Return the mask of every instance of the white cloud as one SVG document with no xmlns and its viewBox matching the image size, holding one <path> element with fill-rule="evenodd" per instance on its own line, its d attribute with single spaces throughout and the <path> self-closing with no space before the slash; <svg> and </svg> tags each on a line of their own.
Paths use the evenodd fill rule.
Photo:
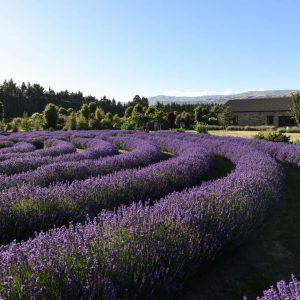
<svg viewBox="0 0 300 300">
<path fill-rule="evenodd" d="M 174 96 L 181 97 L 179 96 L 186 97 L 197 97 L 202 96 L 221 95 L 232 95 L 246 92 L 253 91 L 263 91 L 266 89 L 256 89 L 252 88 L 254 89 L 250 89 L 238 91 L 234 91 L 230 89 L 229 89 L 222 91 L 217 92 L 213 91 L 185 91 L 171 90 L 163 92 L 162 95 L 170 96 Z"/>
</svg>

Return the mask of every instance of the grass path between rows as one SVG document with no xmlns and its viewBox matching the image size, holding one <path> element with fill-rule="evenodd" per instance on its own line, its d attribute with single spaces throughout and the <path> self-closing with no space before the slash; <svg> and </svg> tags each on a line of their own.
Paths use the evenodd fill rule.
<svg viewBox="0 0 300 300">
<path fill-rule="evenodd" d="M 203 269 L 196 272 L 190 280 L 181 299 L 190 300 L 220 300 L 218 299 L 227 300 L 243 299 L 244 294 L 249 299 L 253 299 L 270 286 L 282 279 L 289 280 L 291 272 L 300 278 L 300 171 L 290 166 L 284 166 L 285 171 L 286 189 L 284 198 L 278 207 L 272 211 L 263 226 L 257 229 L 249 239 L 243 244 L 239 246 L 236 250 L 232 250 L 225 253 L 212 264 Z"/>
</svg>

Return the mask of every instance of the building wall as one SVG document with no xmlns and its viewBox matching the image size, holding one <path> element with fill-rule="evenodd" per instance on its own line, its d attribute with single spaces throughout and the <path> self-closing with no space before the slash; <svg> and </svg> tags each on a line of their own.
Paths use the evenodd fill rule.
<svg viewBox="0 0 300 300">
<path fill-rule="evenodd" d="M 238 125 L 244 126 L 248 125 L 250 126 L 254 126 L 267 125 L 267 116 L 272 116 L 274 117 L 274 121 L 273 125 L 275 126 L 279 126 L 279 117 L 282 116 L 290 116 L 290 112 L 286 111 L 287 112 L 233 112 L 233 115 L 237 117 L 238 119 L 237 121 Z"/>
</svg>

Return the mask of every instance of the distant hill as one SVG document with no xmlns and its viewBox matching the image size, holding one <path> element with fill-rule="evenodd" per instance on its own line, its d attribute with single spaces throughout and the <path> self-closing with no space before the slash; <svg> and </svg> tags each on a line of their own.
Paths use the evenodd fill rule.
<svg viewBox="0 0 300 300">
<path fill-rule="evenodd" d="M 236 94 L 228 95 L 211 95 L 194 97 L 190 97 L 182 96 L 184 97 L 176 96 L 171 96 L 161 95 L 148 98 L 150 104 L 154 104 L 158 100 L 164 104 L 172 103 L 172 102 L 181 104 L 183 103 L 187 104 L 208 103 L 219 103 L 221 104 L 227 102 L 228 100 L 239 99 L 263 98 L 272 97 L 279 97 L 290 96 L 292 92 L 298 91 L 296 90 L 267 90 L 265 91 L 250 91 Z"/>
</svg>

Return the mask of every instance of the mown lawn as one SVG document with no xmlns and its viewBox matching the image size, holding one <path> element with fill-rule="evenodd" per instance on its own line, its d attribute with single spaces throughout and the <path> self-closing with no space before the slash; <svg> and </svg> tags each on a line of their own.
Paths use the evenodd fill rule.
<svg viewBox="0 0 300 300">
<path fill-rule="evenodd" d="M 238 137 L 251 138 L 260 131 L 235 131 L 217 130 L 212 130 L 214 131 L 209 131 L 209 134 L 223 136 L 233 136 Z M 291 137 L 291 141 L 298 140 L 300 140 L 300 133 L 284 133 L 287 135 Z"/>
<path fill-rule="evenodd" d="M 186 288 L 186 293 L 181 299 L 200 300 L 228 300 L 243 299 L 243 295 L 247 295 L 249 300 L 254 299 L 265 289 L 282 279 L 289 280 L 292 273 L 300 279 L 300 183 L 300 171 L 290 166 L 284 166 L 286 179 L 286 188 L 284 197 L 279 206 L 272 211 L 269 216 L 264 225 L 257 229 L 252 236 L 235 250 L 228 251 L 216 260 L 213 264 L 206 267 L 205 270 L 198 270 L 195 274 Z"/>
</svg>

